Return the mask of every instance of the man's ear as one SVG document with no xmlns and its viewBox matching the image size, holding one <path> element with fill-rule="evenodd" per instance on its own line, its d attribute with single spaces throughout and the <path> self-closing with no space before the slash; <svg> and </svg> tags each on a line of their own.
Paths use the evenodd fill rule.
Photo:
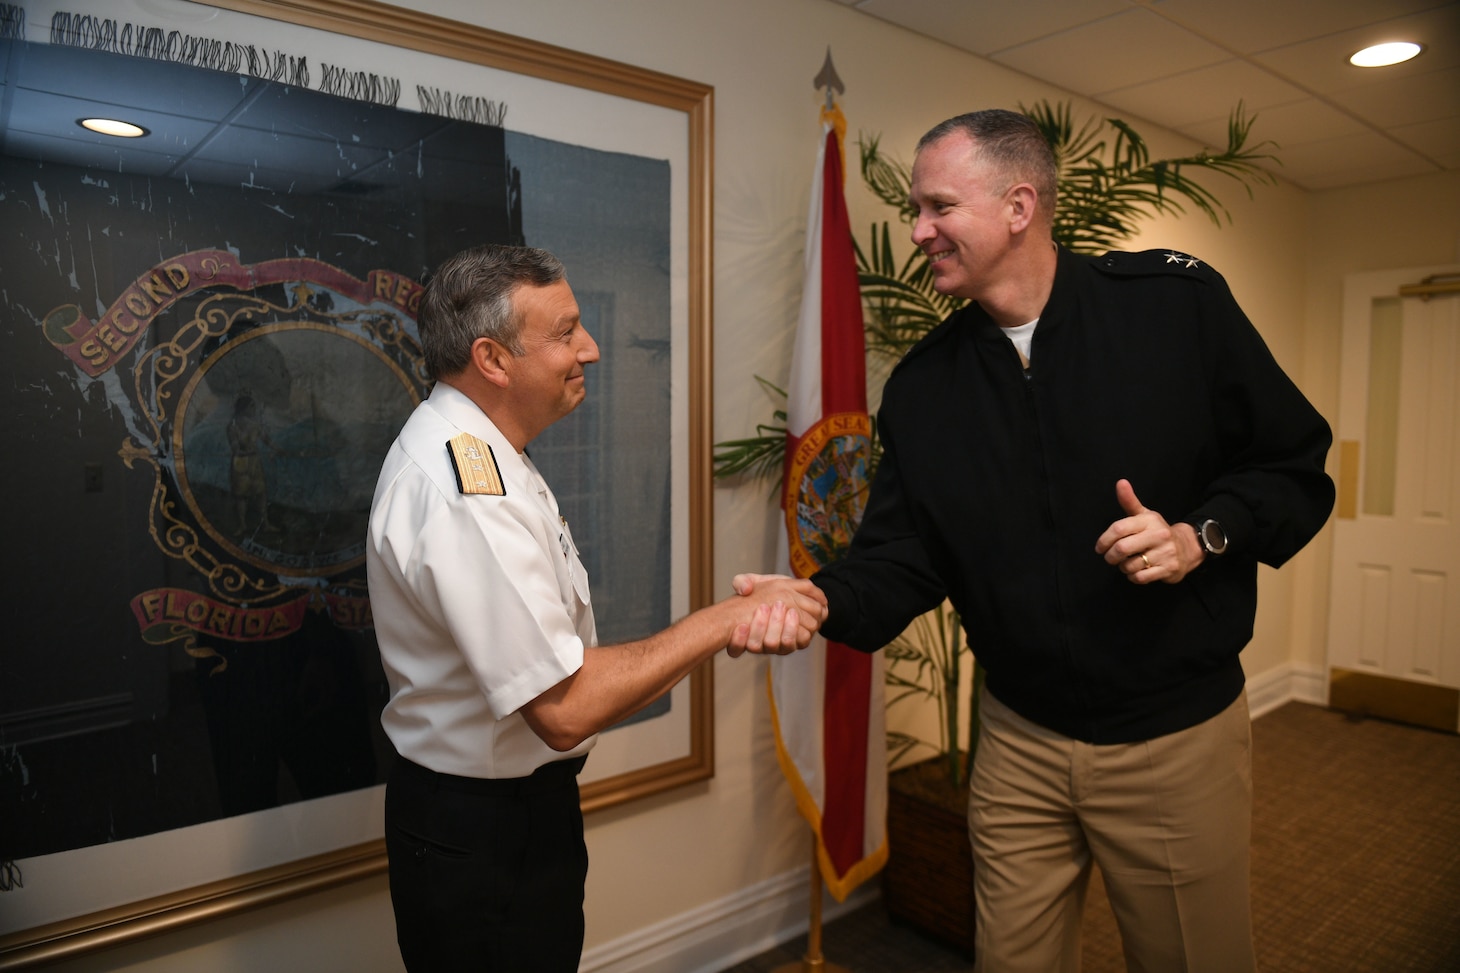
<svg viewBox="0 0 1460 973">
<path fill-rule="evenodd" d="M 511 362 L 514 357 L 505 346 L 488 337 L 479 337 L 473 343 L 471 351 L 471 367 L 487 381 L 503 389 L 511 385 Z"/>
<path fill-rule="evenodd" d="M 1037 191 L 1031 184 L 1021 183 L 1010 188 L 1005 196 L 1009 208 L 1011 233 L 1021 233 L 1034 221 L 1037 209 L 1038 197 Z"/>
</svg>

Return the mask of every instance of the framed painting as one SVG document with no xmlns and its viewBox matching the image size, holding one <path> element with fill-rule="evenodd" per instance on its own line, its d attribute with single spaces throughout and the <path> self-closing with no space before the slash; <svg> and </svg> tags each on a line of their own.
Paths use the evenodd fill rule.
<svg viewBox="0 0 1460 973">
<path fill-rule="evenodd" d="M 368 0 L 32 0 L 0 4 L 0 354 L 8 415 L 0 440 L 13 465 L 0 500 L 23 514 L 0 582 L 21 611 L 0 689 L 0 888 L 0 970 L 21 968 L 384 871 L 382 783 L 391 753 L 377 722 L 384 695 L 363 571 L 364 521 L 380 461 L 404 418 L 429 391 L 414 325 L 422 278 L 444 257 L 475 242 L 527 243 L 557 253 L 603 354 L 584 405 L 529 446 L 580 539 L 604 643 L 642 637 L 711 600 L 710 360 L 712 89 L 700 84 Z M 650 710 L 602 735 L 581 780 L 585 812 L 620 804 L 713 774 L 711 667 L 706 664 Z M 144 134 L 130 143 L 80 125 L 94 116 L 130 121 Z"/>
</svg>

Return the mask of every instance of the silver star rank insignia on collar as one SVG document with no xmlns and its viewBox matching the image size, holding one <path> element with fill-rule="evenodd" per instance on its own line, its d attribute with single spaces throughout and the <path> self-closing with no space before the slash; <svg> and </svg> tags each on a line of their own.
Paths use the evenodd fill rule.
<svg viewBox="0 0 1460 973">
<path fill-rule="evenodd" d="M 1183 264 L 1187 268 L 1195 268 L 1200 266 L 1199 260 L 1183 253 L 1172 251 L 1168 251 L 1165 255 L 1167 263 L 1174 263 Z"/>
</svg>

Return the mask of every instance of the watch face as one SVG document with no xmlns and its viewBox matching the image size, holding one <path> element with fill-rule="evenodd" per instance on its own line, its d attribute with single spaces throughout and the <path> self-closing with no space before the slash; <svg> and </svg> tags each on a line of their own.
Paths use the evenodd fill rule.
<svg viewBox="0 0 1460 973">
<path fill-rule="evenodd" d="M 1219 523 L 1212 519 L 1208 519 L 1201 525 L 1200 537 L 1204 547 L 1209 553 L 1219 555 L 1225 551 L 1227 544 L 1227 539 L 1224 531 Z"/>
</svg>

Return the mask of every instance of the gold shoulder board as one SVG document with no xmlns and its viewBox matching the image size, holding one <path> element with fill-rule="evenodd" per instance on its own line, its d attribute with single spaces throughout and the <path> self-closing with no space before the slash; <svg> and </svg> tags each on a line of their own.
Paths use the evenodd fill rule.
<svg viewBox="0 0 1460 973">
<path fill-rule="evenodd" d="M 505 496 L 505 490 L 490 445 L 470 434 L 464 432 L 447 441 L 446 445 L 454 466 L 459 489 L 462 494 Z"/>
</svg>

